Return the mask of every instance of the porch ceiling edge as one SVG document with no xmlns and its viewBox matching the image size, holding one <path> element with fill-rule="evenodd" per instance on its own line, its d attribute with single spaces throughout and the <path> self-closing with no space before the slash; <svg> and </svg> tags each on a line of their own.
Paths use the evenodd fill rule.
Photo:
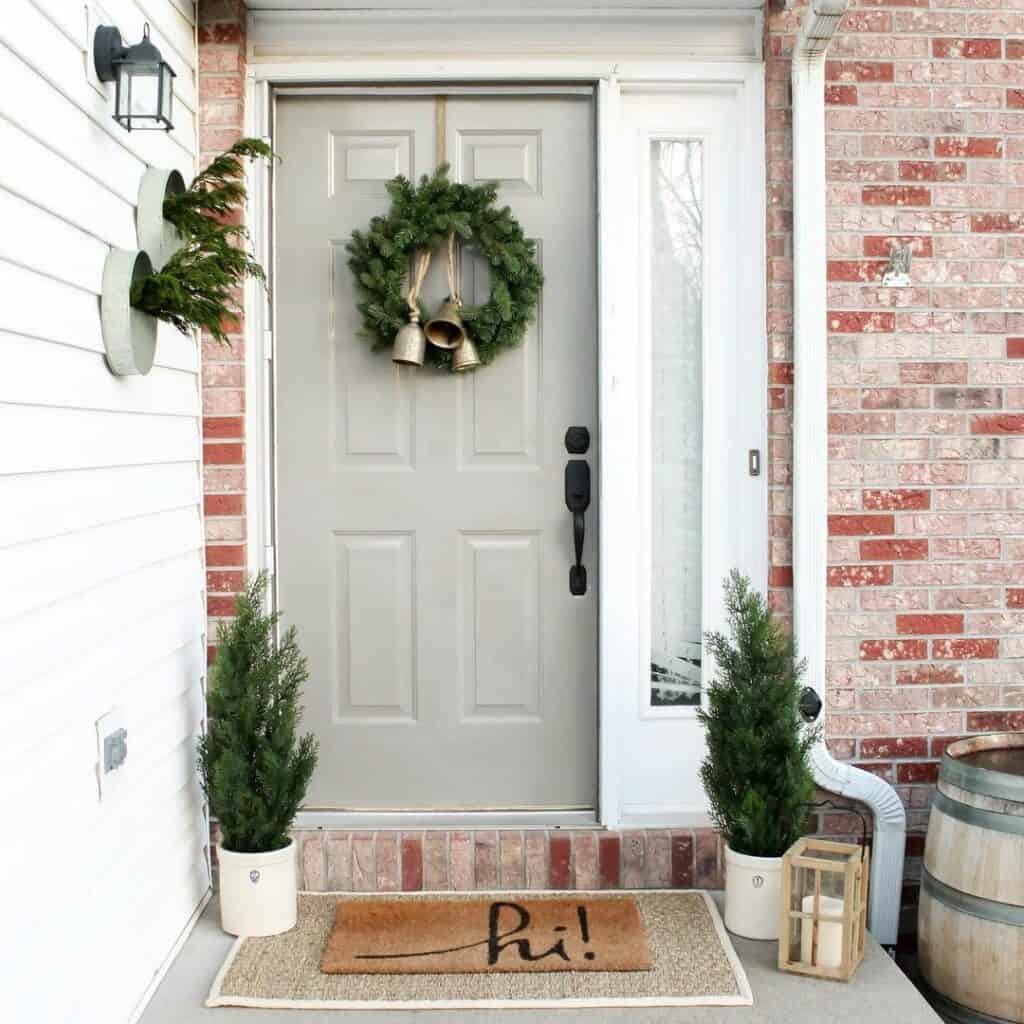
<svg viewBox="0 0 1024 1024">
<path fill-rule="evenodd" d="M 826 294 L 826 201 L 824 80 L 827 49 L 850 0 L 812 0 L 803 20 L 792 58 L 794 227 L 793 232 L 794 286 L 794 476 L 793 499 L 794 627 L 808 666 L 808 679 L 825 701 L 828 444 Z M 824 789 L 870 806 L 874 817 L 871 890 L 869 900 L 869 928 L 880 944 L 892 946 L 897 940 L 906 830 L 906 811 L 894 788 L 879 777 L 833 758 L 821 738 L 811 756 L 816 782 Z"/>
</svg>

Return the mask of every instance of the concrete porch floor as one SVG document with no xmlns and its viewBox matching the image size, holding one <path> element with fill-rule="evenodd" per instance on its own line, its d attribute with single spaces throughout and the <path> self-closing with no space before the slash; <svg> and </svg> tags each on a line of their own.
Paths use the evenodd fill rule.
<svg viewBox="0 0 1024 1024">
<path fill-rule="evenodd" d="M 208 907 L 141 1018 L 139 1024 L 318 1024 L 329 1021 L 375 1024 L 407 1024 L 451 1019 L 460 1024 L 525 1024 L 558 1018 L 559 1024 L 591 1024 L 598 1021 L 616 1024 L 777 1024 L 858 1024 L 883 1020 L 889 1024 L 941 1024 L 941 1020 L 887 954 L 872 939 L 863 962 L 849 984 L 809 979 L 777 971 L 775 942 L 757 942 L 733 937 L 733 943 L 749 978 L 754 997 L 753 1007 L 717 1007 L 536 1010 L 440 1011 L 343 1011 L 222 1008 L 209 1009 L 202 1006 L 211 984 L 233 941 L 219 929 L 216 897 Z"/>
</svg>

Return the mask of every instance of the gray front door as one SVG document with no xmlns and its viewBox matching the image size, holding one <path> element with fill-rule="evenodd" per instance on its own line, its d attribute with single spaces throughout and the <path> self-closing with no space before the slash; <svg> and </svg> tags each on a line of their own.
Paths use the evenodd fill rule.
<svg viewBox="0 0 1024 1024">
<path fill-rule="evenodd" d="M 306 806 L 351 810 L 588 809 L 597 806 L 597 476 L 594 114 L 591 95 L 482 96 L 289 96 L 277 100 L 275 234 L 277 541 L 280 604 L 286 624 L 295 624 L 310 666 L 304 723 L 319 735 L 322 752 Z M 546 281 L 537 319 L 521 348 L 503 353 L 490 365 L 465 375 L 395 366 L 363 336 L 344 244 L 388 205 L 384 183 L 394 176 L 430 173 L 442 157 L 462 182 L 495 181 L 529 237 L 536 239 Z M 564 496 L 565 432 L 573 424 L 590 429 L 594 500 L 586 519 L 587 595 L 575 598 L 568 587 L 574 535 Z M 466 253 L 462 289 L 469 303 L 487 295 L 486 272 Z M 443 258 L 437 253 L 425 291 L 428 315 L 445 293 Z"/>
</svg>

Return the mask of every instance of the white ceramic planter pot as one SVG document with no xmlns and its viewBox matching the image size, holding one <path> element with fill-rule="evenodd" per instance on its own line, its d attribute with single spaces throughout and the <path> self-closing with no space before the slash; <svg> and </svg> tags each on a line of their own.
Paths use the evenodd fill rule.
<svg viewBox="0 0 1024 1024">
<path fill-rule="evenodd" d="M 782 857 L 756 857 L 738 853 L 725 846 L 726 881 L 725 925 L 730 932 L 743 937 L 760 940 L 778 939 L 780 912 Z"/>
<path fill-rule="evenodd" d="M 287 931 L 295 926 L 297 917 L 297 887 L 295 845 L 290 839 L 288 846 L 279 850 L 263 853 L 238 853 L 218 847 L 221 923 L 227 933 L 238 936 L 269 936 Z"/>
</svg>

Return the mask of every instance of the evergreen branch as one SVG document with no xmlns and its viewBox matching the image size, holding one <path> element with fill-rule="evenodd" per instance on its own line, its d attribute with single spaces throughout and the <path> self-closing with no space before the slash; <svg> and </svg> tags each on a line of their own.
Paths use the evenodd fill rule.
<svg viewBox="0 0 1024 1024">
<path fill-rule="evenodd" d="M 210 162 L 185 191 L 164 198 L 163 217 L 177 229 L 183 245 L 162 268 L 132 290 L 131 305 L 186 332 L 196 329 L 205 330 L 221 344 L 230 344 L 229 332 L 237 329 L 241 315 L 237 297 L 247 276 L 266 284 L 265 271 L 248 250 L 249 236 L 243 224 L 234 222 L 247 196 L 244 184 L 244 159 L 273 159 L 273 150 L 262 139 L 244 138 Z"/>
</svg>

